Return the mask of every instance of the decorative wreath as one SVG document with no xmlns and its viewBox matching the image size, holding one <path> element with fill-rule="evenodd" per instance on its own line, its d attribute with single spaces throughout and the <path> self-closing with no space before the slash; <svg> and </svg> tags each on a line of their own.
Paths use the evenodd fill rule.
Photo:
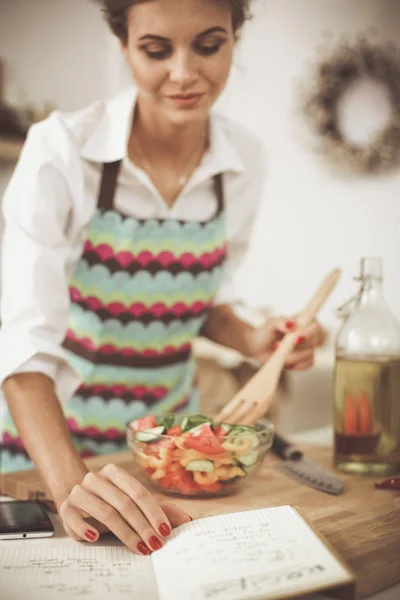
<svg viewBox="0 0 400 600">
<path fill-rule="evenodd" d="M 353 172 L 365 174 L 375 174 L 395 168 L 400 164 L 400 51 L 393 43 L 386 46 L 372 46 L 363 38 L 355 43 L 345 42 L 336 49 L 329 59 L 324 60 L 320 63 L 315 76 L 315 84 L 311 92 L 307 93 L 303 106 L 306 115 L 312 128 L 319 138 L 320 144 L 319 151 L 324 153 L 330 160 L 332 164 Z M 392 108 L 392 115 L 388 124 L 375 137 L 369 144 L 361 146 L 347 140 L 344 132 L 340 130 L 338 123 L 338 103 L 342 95 L 355 80 L 367 76 L 384 85 L 388 92 Z"/>
</svg>

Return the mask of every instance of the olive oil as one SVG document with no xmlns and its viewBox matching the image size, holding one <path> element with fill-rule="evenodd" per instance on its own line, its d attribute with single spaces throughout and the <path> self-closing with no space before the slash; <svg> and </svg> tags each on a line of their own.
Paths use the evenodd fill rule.
<svg viewBox="0 0 400 600">
<path fill-rule="evenodd" d="M 337 355 L 335 371 L 335 464 L 339 470 L 362 473 L 374 473 L 381 475 L 400 473 L 400 356 L 353 357 L 349 358 Z"/>
<path fill-rule="evenodd" d="M 381 258 L 362 258 L 360 276 L 355 279 L 360 283 L 357 295 L 337 310 L 338 316 L 345 319 L 336 341 L 336 358 L 334 383 L 335 411 L 335 452 L 334 461 L 339 470 L 362 474 L 389 475 L 400 473 L 400 324 L 386 303 L 383 293 L 383 267 Z"/>
</svg>

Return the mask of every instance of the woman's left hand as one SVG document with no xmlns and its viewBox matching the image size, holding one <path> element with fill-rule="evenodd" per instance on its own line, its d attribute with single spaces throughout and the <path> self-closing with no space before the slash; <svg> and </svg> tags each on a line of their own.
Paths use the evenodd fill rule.
<svg viewBox="0 0 400 600">
<path fill-rule="evenodd" d="M 292 318 L 282 317 L 271 317 L 263 327 L 252 333 L 250 344 L 252 357 L 263 363 L 268 359 L 283 337 L 289 332 L 295 332 L 298 336 L 295 348 L 288 358 L 285 364 L 286 368 L 294 370 L 305 370 L 313 367 L 315 350 L 324 342 L 325 336 L 325 332 L 319 323 L 315 320 L 308 326 L 304 328 L 298 328 L 296 322 L 296 316 Z"/>
</svg>

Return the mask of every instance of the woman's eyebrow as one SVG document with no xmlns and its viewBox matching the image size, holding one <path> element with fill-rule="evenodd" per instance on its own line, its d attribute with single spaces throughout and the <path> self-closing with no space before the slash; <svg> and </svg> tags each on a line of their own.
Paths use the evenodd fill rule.
<svg viewBox="0 0 400 600">
<path fill-rule="evenodd" d="M 141 37 L 140 37 L 138 41 L 150 40 L 154 40 L 166 42 L 170 42 L 171 40 L 170 39 L 163 36 L 152 34 L 147 34 Z M 218 32 L 227 33 L 226 29 L 218 26 L 217 27 L 213 27 L 206 30 L 200 33 L 196 36 L 197 39 L 203 37 L 212 33 Z"/>
<path fill-rule="evenodd" d="M 218 26 L 217 27 L 213 27 L 206 30 L 202 32 L 196 36 L 198 38 L 203 37 L 212 33 L 220 32 L 224 33 L 228 33 L 227 30 L 222 27 Z"/>
<path fill-rule="evenodd" d="M 167 38 L 162 36 L 150 34 L 147 34 L 141 37 L 140 37 L 138 41 L 150 40 L 167 41 L 172 41 Z"/>
</svg>

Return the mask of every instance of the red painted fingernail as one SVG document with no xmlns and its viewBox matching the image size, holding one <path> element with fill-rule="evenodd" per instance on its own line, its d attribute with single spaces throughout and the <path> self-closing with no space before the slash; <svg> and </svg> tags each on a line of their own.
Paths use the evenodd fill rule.
<svg viewBox="0 0 400 600">
<path fill-rule="evenodd" d="M 160 533 L 165 537 L 171 534 L 171 529 L 167 523 L 162 523 L 159 528 Z"/>
<path fill-rule="evenodd" d="M 151 552 L 151 551 L 144 542 L 140 542 L 137 547 L 141 554 L 146 555 L 150 554 Z"/>
<path fill-rule="evenodd" d="M 88 530 L 85 532 L 85 536 L 88 540 L 93 541 L 97 538 L 97 533 L 91 530 Z"/>
<path fill-rule="evenodd" d="M 296 341 L 296 344 L 300 344 L 304 342 L 306 339 L 306 337 L 304 336 L 299 336 Z"/>
<path fill-rule="evenodd" d="M 153 536 L 149 539 L 149 543 L 151 547 L 155 550 L 159 550 L 162 546 L 162 544 L 160 540 L 157 537 Z"/>
<path fill-rule="evenodd" d="M 288 330 L 291 330 L 295 328 L 296 326 L 296 324 L 292 321 L 287 321 L 285 325 Z"/>
</svg>

